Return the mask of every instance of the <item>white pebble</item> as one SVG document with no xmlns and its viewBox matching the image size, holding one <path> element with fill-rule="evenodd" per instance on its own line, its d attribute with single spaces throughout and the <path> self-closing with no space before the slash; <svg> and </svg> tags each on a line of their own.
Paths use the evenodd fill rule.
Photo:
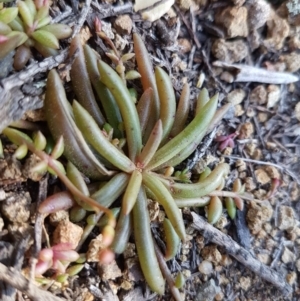
<svg viewBox="0 0 300 301">
<path fill-rule="evenodd" d="M 202 261 L 198 268 L 200 272 L 206 275 L 209 275 L 212 271 L 213 270 L 213 266 L 211 262 L 209 261 L 205 260 L 203 261 Z"/>
</svg>

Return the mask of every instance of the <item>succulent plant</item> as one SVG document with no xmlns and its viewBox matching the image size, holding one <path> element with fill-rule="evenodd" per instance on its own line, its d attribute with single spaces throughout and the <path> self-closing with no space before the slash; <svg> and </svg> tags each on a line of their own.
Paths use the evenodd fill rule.
<svg viewBox="0 0 300 301">
<path fill-rule="evenodd" d="M 175 257 L 181 241 L 185 241 L 186 236 L 184 223 L 180 207 L 208 206 L 208 221 L 214 223 L 220 218 L 223 208 L 221 198 L 227 194 L 222 191 L 224 184 L 224 179 L 229 172 L 229 164 L 221 163 L 211 171 L 207 169 L 199 178 L 199 182 L 191 183 L 187 170 L 175 171 L 176 166 L 190 156 L 206 134 L 209 127 L 214 121 L 214 116 L 221 115 L 217 112 L 218 94 L 209 99 L 207 90 L 203 89 L 198 98 L 195 114 L 191 122 L 187 124 L 189 112 L 189 85 L 185 84 L 177 106 L 171 79 L 163 69 L 157 66 L 154 71 L 146 48 L 138 34 L 134 34 L 134 50 L 144 92 L 136 105 L 126 85 L 126 79 L 107 64 L 87 45 L 82 46 L 78 36 L 71 41 L 70 55 L 78 51 L 70 72 L 72 83 L 76 98 L 71 105 L 67 98 L 61 79 L 55 70 L 51 70 L 48 75 L 44 109 L 50 131 L 57 145 L 61 145 L 60 140 L 64 141 L 63 154 L 69 160 L 66 170 L 58 164 L 57 158 L 62 152 L 62 148 L 57 146 L 49 155 L 38 149 L 28 138 L 12 129 L 7 129 L 3 132 L 17 145 L 24 144 L 43 160 L 45 168 L 58 175 L 74 197 L 77 203 L 72 215 L 76 220 L 86 216 L 80 210 L 97 212 L 88 217 L 86 228 L 81 243 L 96 224 L 104 226 L 102 231 L 105 248 L 99 257 L 105 261 L 109 254 L 123 252 L 133 231 L 141 267 L 146 280 L 152 290 L 160 294 L 164 291 L 166 277 L 176 301 L 180 299 L 176 286 L 180 286 L 183 282 L 180 275 L 175 283 L 168 273 L 165 261 Z M 147 207 L 147 197 L 156 201 L 163 207 L 167 217 L 163 224 L 166 241 L 165 255 L 163 260 L 152 237 L 151 224 Z M 49 197 L 39 208 L 40 213 L 49 213 L 52 209 L 69 208 L 73 203 L 67 198 L 60 196 Z M 92 179 L 104 181 L 100 189 L 91 194 L 81 174 L 82 173 Z M 115 201 L 122 196 L 121 209 L 114 211 L 110 209 Z M 225 203 L 230 212 L 230 216 L 234 217 L 235 201 Z M 108 214 L 106 221 L 100 220 L 102 214 L 99 209 Z M 242 186 L 238 182 L 235 189 L 240 192 Z M 229 193 L 229 197 L 236 198 L 238 193 Z"/>
<path fill-rule="evenodd" d="M 162 68 L 156 66 L 154 75 L 148 53 L 140 37 L 134 33 L 134 49 L 144 91 L 136 107 L 127 88 L 119 74 L 103 61 L 97 59 L 96 55 L 88 45 L 82 46 L 76 36 L 71 44 L 71 55 L 77 48 L 79 52 L 71 69 L 71 78 L 76 97 L 71 107 L 66 97 L 62 83 L 56 71 L 52 70 L 48 76 L 44 110 L 46 114 L 49 128 L 54 138 L 64 137 L 65 145 L 64 155 L 74 164 L 72 174 L 75 166 L 87 176 L 97 179 L 107 178 L 108 182 L 102 189 L 109 189 L 115 192 L 114 195 L 107 195 L 105 199 L 95 195 L 91 196 L 104 206 L 110 206 L 119 196 L 123 195 L 121 209 L 118 218 L 115 238 L 110 248 L 120 254 L 125 248 L 131 232 L 130 222 L 132 218 L 134 236 L 143 273 L 152 290 L 162 294 L 164 290 L 164 280 L 155 254 L 147 206 L 147 197 L 153 198 L 163 207 L 168 218 L 164 223 L 167 239 L 166 258 L 171 260 L 176 254 L 180 240 L 184 241 L 186 236 L 183 218 L 177 203 L 183 208 L 186 202 L 193 200 L 195 205 L 199 199 L 219 187 L 229 170 L 228 164 L 222 163 L 201 182 L 189 184 L 176 182 L 179 177 L 165 176 L 165 169 L 170 166 L 175 166 L 187 158 L 195 149 L 205 134 L 216 112 L 218 100 L 217 94 L 209 100 L 207 93 L 203 94 L 201 107 L 190 124 L 186 125 L 189 110 L 189 86 L 185 85 L 177 110 L 175 95 L 170 78 Z M 104 113 L 100 109 L 96 101 L 92 86 L 100 100 Z M 126 147 L 119 143 L 126 138 Z M 96 194 L 101 196 L 101 188 Z M 207 199 L 202 205 L 208 203 Z"/>
<path fill-rule="evenodd" d="M 49 15 L 49 5 L 48 0 L 26 0 L 17 2 L 17 7 L 3 7 L 3 3 L 0 12 L 0 60 L 4 58 L 8 53 L 15 49 L 16 49 L 14 60 L 14 68 L 18 70 L 22 69 L 28 61 L 31 55 L 30 47 L 34 47 L 45 57 L 55 55 L 59 46 L 59 40 L 70 37 L 72 30 L 68 25 L 62 24 L 51 24 L 51 18 Z"/>
</svg>

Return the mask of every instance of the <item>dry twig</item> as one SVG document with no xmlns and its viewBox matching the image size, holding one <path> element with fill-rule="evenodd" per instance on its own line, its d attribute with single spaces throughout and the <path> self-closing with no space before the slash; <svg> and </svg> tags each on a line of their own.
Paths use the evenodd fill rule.
<svg viewBox="0 0 300 301">
<path fill-rule="evenodd" d="M 193 222 L 192 227 L 202 232 L 202 234 L 212 242 L 218 245 L 223 247 L 226 251 L 229 254 L 260 277 L 265 280 L 273 284 L 276 288 L 280 289 L 285 297 L 292 293 L 292 287 L 288 285 L 283 277 L 275 271 L 271 269 L 267 266 L 260 262 L 247 250 L 242 247 L 238 244 L 230 237 L 226 235 L 206 222 L 203 218 L 192 212 Z"/>
<path fill-rule="evenodd" d="M 225 158 L 227 158 L 235 160 L 242 160 L 246 162 L 262 165 L 266 165 L 273 166 L 284 172 L 290 176 L 296 181 L 299 186 L 300 184 L 300 180 L 297 176 L 296 174 L 295 174 L 287 168 L 283 166 L 270 162 L 261 161 L 257 160 L 249 159 L 241 157 L 231 156 L 224 155 Z"/>
<path fill-rule="evenodd" d="M 33 301 L 41 301 L 39 300 L 48 301 L 60 301 L 64 300 L 53 295 L 49 292 L 43 290 L 34 285 L 32 282 L 27 279 L 19 272 L 15 269 L 11 267 L 7 268 L 4 264 L 0 263 L 0 281 L 2 281 L 14 287 L 20 291 L 24 293 Z"/>
<path fill-rule="evenodd" d="M 234 82 L 256 82 L 274 84 L 287 84 L 299 81 L 299 78 L 291 73 L 285 72 L 279 72 L 266 70 L 266 69 L 239 64 L 231 64 L 224 62 L 218 61 L 213 62 L 213 66 L 220 67 L 224 68 L 231 72 L 235 75 Z"/>
</svg>

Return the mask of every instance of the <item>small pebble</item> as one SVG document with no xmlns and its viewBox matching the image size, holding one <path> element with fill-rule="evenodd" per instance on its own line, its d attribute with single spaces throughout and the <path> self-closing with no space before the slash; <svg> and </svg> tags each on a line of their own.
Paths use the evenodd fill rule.
<svg viewBox="0 0 300 301">
<path fill-rule="evenodd" d="M 207 275 L 211 274 L 213 270 L 213 266 L 211 262 L 206 260 L 202 261 L 198 267 L 198 270 L 202 273 L 206 275 Z"/>
</svg>

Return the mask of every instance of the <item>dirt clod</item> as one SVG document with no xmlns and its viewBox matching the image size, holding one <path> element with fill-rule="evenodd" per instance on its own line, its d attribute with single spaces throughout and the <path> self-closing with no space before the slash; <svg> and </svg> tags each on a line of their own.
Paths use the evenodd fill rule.
<svg viewBox="0 0 300 301">
<path fill-rule="evenodd" d="M 250 102 L 260 105 L 262 105 L 266 103 L 267 101 L 267 91 L 264 85 L 258 85 L 251 91 L 250 96 Z"/>
<path fill-rule="evenodd" d="M 4 159 L 0 159 L 0 186 L 10 185 L 13 184 L 17 183 L 22 182 L 25 180 L 22 176 L 21 165 L 21 163 L 13 158 L 14 157 L 8 157 Z"/>
<path fill-rule="evenodd" d="M 207 275 L 211 274 L 211 273 L 213 270 L 213 266 L 211 262 L 207 260 L 203 260 L 205 261 L 202 261 L 198 267 L 199 271 L 204 274 Z"/>
<path fill-rule="evenodd" d="M 286 20 L 279 17 L 278 17 L 275 13 L 271 19 L 267 21 L 268 32 L 267 33 L 267 38 L 264 42 L 265 47 L 269 49 L 274 49 L 278 50 L 282 48 L 285 40 L 288 37 L 290 28 L 288 23 Z"/>
<path fill-rule="evenodd" d="M 267 96 L 267 108 L 271 108 L 275 106 L 278 102 L 280 99 L 281 92 L 279 87 L 275 85 L 269 85 L 267 88 L 268 95 Z"/>
<path fill-rule="evenodd" d="M 250 277 L 241 277 L 239 283 L 240 281 L 240 284 L 241 288 L 245 291 L 247 291 L 251 285 L 251 281 Z"/>
<path fill-rule="evenodd" d="M 300 68 L 300 54 L 296 52 L 293 52 L 288 54 L 282 55 L 281 60 L 285 63 L 286 67 L 286 71 L 291 72 L 297 72 Z"/>
<path fill-rule="evenodd" d="M 218 39 L 213 43 L 212 48 L 212 52 L 215 57 L 220 60 L 226 62 L 231 63 L 240 61 L 245 58 L 248 54 L 248 49 L 247 45 L 243 40 L 231 41 L 226 41 L 223 39 Z"/>
<path fill-rule="evenodd" d="M 118 16 L 115 21 L 114 26 L 118 33 L 122 35 L 127 35 L 131 33 L 132 29 L 132 21 L 129 15 L 120 15 L 122 16 Z"/>
<path fill-rule="evenodd" d="M 254 127 L 252 123 L 251 122 L 247 122 L 243 124 L 242 124 L 239 131 L 239 139 L 246 139 L 251 137 L 254 132 Z"/>
<path fill-rule="evenodd" d="M 50 222 L 53 226 L 57 226 L 59 223 L 60 222 L 65 220 L 68 221 L 69 219 L 69 215 L 68 211 L 62 210 L 60 210 L 54 213 L 50 214 Z"/>
<path fill-rule="evenodd" d="M 31 198 L 28 192 L 22 192 L 18 193 L 12 192 L 6 194 L 6 198 L 1 204 L 1 213 L 12 223 L 17 223 L 21 224 L 27 222 L 30 216 L 30 210 Z"/>
<path fill-rule="evenodd" d="M 67 220 L 64 220 L 60 222 L 59 221 L 58 225 L 54 231 L 53 236 L 53 242 L 54 244 L 65 243 L 70 243 L 70 242 L 74 245 L 74 249 L 77 246 L 81 238 L 83 231 L 82 227 L 79 226 Z"/>
<path fill-rule="evenodd" d="M 113 280 L 117 278 L 122 276 L 122 273 L 115 260 L 108 264 L 98 264 L 98 272 L 101 279 L 106 281 L 109 280 Z"/>
<path fill-rule="evenodd" d="M 281 258 L 282 261 L 286 264 L 290 262 L 294 262 L 296 258 L 296 256 L 289 248 L 285 247 L 284 247 Z"/>
<path fill-rule="evenodd" d="M 242 89 L 234 89 L 236 90 L 232 90 L 227 96 L 226 100 L 234 105 L 237 105 L 242 103 L 246 96 L 246 92 Z"/>
<path fill-rule="evenodd" d="M 281 230 L 288 230 L 293 229 L 294 226 L 296 221 L 295 220 L 295 213 L 292 207 L 288 206 L 280 206 L 278 214 L 278 228 Z"/>
<path fill-rule="evenodd" d="M 272 180 L 271 179 L 268 174 L 263 168 L 260 168 L 255 170 L 255 175 L 258 182 L 263 185 L 268 183 Z"/>
<path fill-rule="evenodd" d="M 204 259 L 208 261 L 210 261 L 216 265 L 222 260 L 222 256 L 220 252 L 219 251 L 216 246 L 212 245 L 213 246 L 207 246 L 202 249 L 201 254 Z"/>
<path fill-rule="evenodd" d="M 250 202 L 250 208 L 247 213 L 247 216 L 248 226 L 252 234 L 256 234 L 261 230 L 263 225 L 272 218 L 273 210 L 270 205 L 263 204 L 259 205 L 254 202 Z"/>
<path fill-rule="evenodd" d="M 247 24 L 248 11 L 246 7 L 240 7 L 234 6 L 236 7 L 229 7 L 221 11 L 216 17 L 216 23 L 223 26 L 226 30 L 228 38 L 242 37 L 246 37 L 248 34 L 248 22 Z"/>
</svg>

